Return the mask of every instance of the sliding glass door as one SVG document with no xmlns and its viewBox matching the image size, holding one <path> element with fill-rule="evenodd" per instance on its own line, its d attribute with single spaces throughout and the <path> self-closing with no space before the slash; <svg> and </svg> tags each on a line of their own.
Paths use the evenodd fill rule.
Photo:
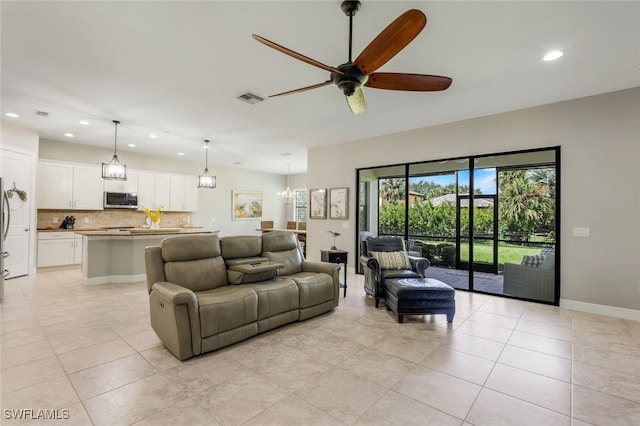
<svg viewBox="0 0 640 426">
<path fill-rule="evenodd" d="M 392 235 L 404 237 L 412 254 L 428 258 L 431 263 L 429 276 L 447 283 L 458 289 L 508 296 L 550 303 L 559 303 L 557 240 L 559 220 L 557 195 L 559 186 L 556 170 L 559 159 L 559 148 L 477 156 L 372 168 L 358 170 L 358 237 L 360 241 L 371 235 Z"/>
</svg>

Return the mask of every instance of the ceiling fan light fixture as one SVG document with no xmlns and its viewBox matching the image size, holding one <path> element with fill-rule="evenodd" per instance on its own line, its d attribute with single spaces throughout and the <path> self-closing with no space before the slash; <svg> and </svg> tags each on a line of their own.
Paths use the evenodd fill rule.
<svg viewBox="0 0 640 426">
<path fill-rule="evenodd" d="M 211 175 L 208 170 L 208 162 L 209 140 L 204 140 L 205 144 L 205 168 L 202 174 L 198 176 L 198 188 L 205 188 L 212 189 L 216 188 L 217 181 L 216 176 Z"/>
<path fill-rule="evenodd" d="M 112 158 L 109 163 L 102 163 L 102 178 L 106 180 L 127 180 L 127 176 L 126 165 L 120 162 L 117 156 L 117 127 L 120 122 L 116 120 L 112 120 L 115 126 L 114 153 Z"/>
</svg>

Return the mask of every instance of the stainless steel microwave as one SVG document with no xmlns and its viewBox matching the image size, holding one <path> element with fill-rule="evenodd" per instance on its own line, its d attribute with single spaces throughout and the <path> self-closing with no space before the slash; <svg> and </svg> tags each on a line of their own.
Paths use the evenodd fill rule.
<svg viewBox="0 0 640 426">
<path fill-rule="evenodd" d="M 104 200 L 103 207 L 106 208 L 131 209 L 138 209 L 138 197 L 136 193 L 105 192 L 104 193 Z"/>
</svg>

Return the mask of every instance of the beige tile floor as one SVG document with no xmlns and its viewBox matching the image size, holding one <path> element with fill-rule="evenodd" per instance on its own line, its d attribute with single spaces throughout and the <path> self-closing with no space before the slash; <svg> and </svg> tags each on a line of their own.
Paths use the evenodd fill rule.
<svg viewBox="0 0 640 426">
<path fill-rule="evenodd" d="M 457 313 L 453 325 L 447 325 L 444 316 L 408 316 L 401 325 L 383 307 L 376 309 L 362 290 L 362 276 L 351 275 L 348 295 L 332 313 L 277 329 L 222 350 L 181 363 L 164 349 L 150 327 L 145 283 L 84 287 L 79 270 L 46 271 L 8 281 L 1 307 L 1 386 L 2 424 L 50 424 L 41 420 L 20 421 L 9 418 L 19 409 L 49 409 L 70 419 L 57 421 L 65 425 L 207 425 L 228 424 L 273 425 L 388 425 L 640 425 L 640 323 L 489 296 L 457 291 Z"/>
</svg>

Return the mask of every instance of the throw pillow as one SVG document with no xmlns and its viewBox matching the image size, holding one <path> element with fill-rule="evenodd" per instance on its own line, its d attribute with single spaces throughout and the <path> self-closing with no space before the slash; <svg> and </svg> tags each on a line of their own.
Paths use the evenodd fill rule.
<svg viewBox="0 0 640 426">
<path fill-rule="evenodd" d="M 539 267 L 542 263 L 544 259 L 544 256 L 540 255 L 524 255 L 521 262 L 522 266 L 523 265 L 535 267 Z"/>
<path fill-rule="evenodd" d="M 411 269 L 411 264 L 408 256 L 405 251 L 396 251 L 392 252 L 371 252 L 372 257 L 376 259 L 380 264 L 381 269 Z"/>
</svg>

